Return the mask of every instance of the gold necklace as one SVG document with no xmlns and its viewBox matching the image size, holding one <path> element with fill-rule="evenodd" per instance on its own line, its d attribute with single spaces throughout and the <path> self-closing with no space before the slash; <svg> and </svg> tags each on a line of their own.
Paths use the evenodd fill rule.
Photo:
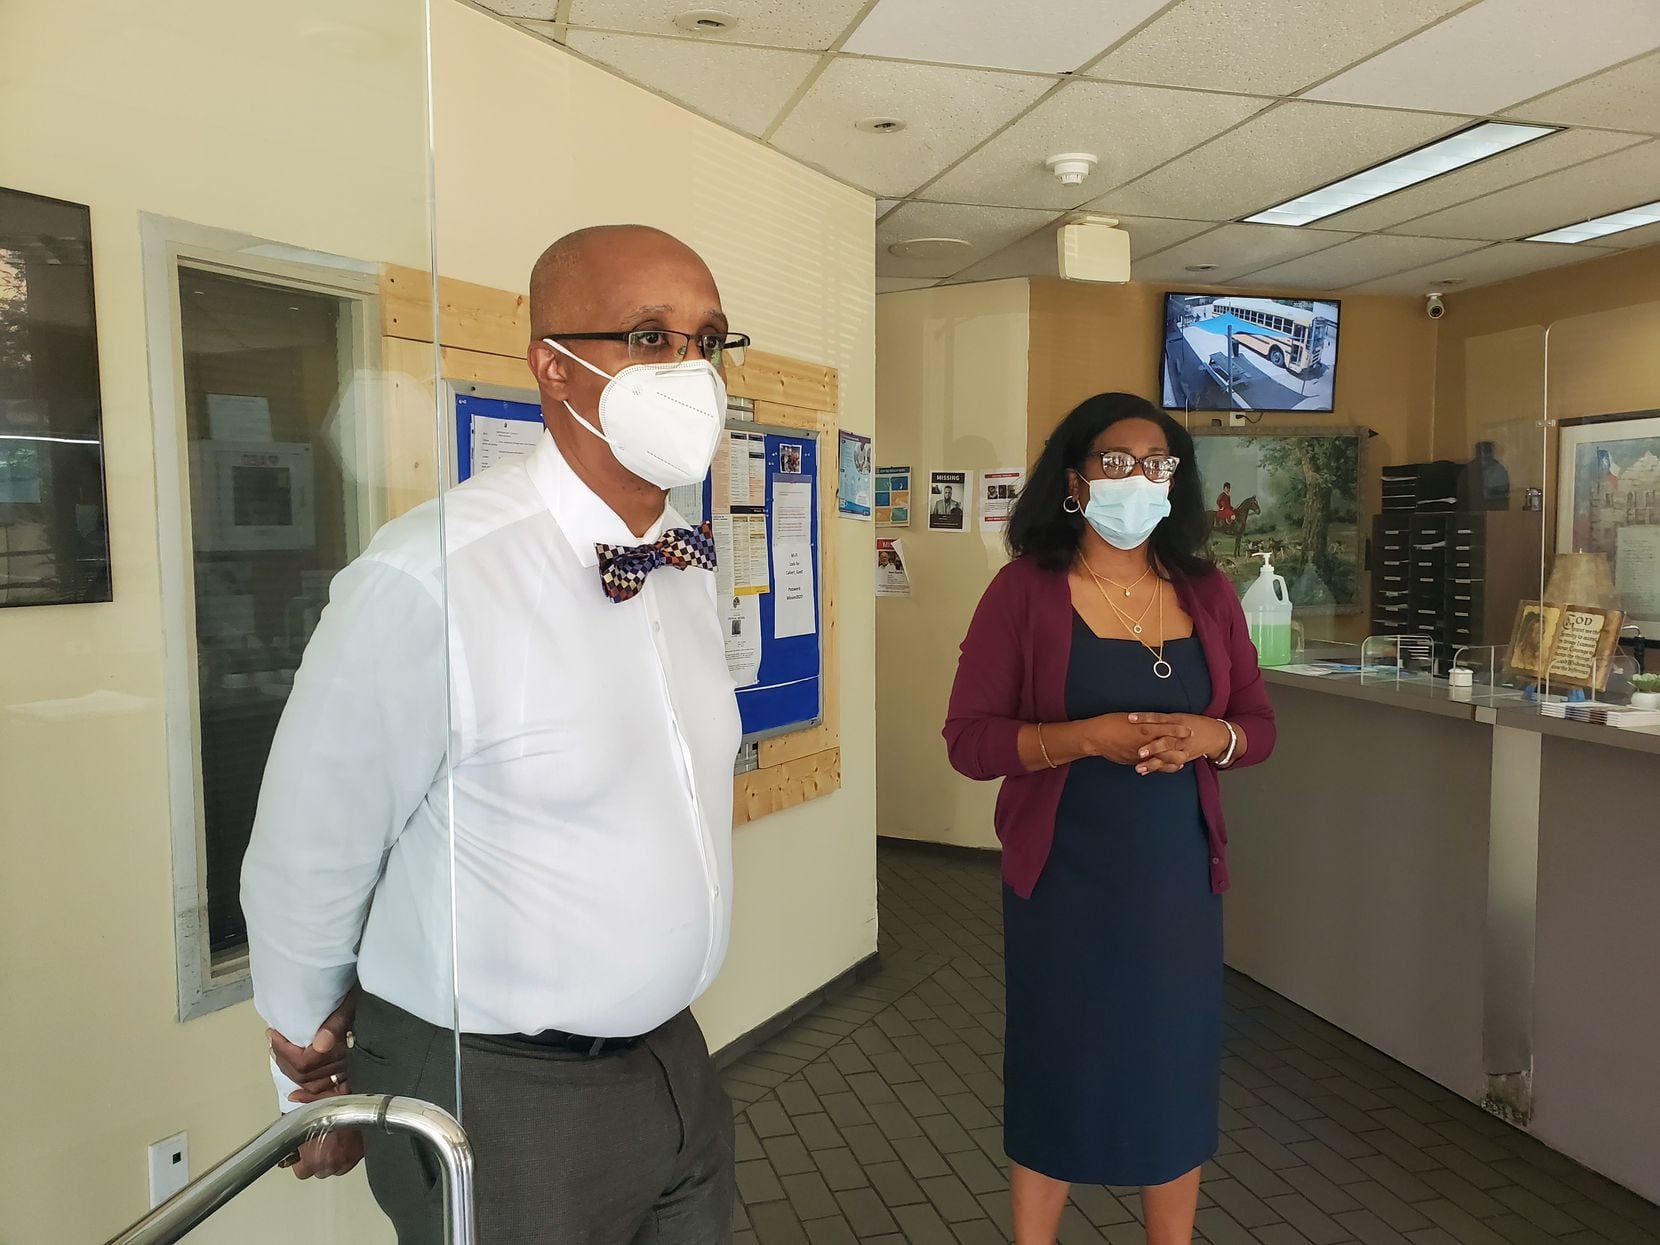
<svg viewBox="0 0 1660 1245">
<path fill-rule="evenodd" d="M 1142 574 L 1129 586 L 1122 585 L 1108 577 L 1101 575 L 1094 570 L 1092 565 L 1084 558 L 1086 569 L 1097 582 L 1098 587 L 1102 581 L 1121 590 L 1126 598 L 1130 597 L 1134 588 L 1138 586 L 1147 579 L 1152 572 L 1152 567 L 1150 562 Z"/>
<path fill-rule="evenodd" d="M 1113 601 L 1097 578 L 1096 587 L 1109 607 L 1134 636 L 1139 638 L 1143 631 L 1142 624 L 1156 601 L 1162 596 L 1157 590 L 1150 597 L 1139 616 L 1133 620 Z"/>
<path fill-rule="evenodd" d="M 1159 606 L 1158 626 L 1160 639 L 1156 649 L 1143 638 L 1139 622 L 1132 624 L 1125 613 L 1121 611 L 1106 593 L 1102 590 L 1104 600 L 1125 625 L 1129 626 L 1136 640 L 1154 657 L 1153 672 L 1160 679 L 1170 679 L 1174 670 L 1165 658 L 1166 644 L 1163 607 L 1164 595 L 1161 584 L 1156 587 L 1154 596 Z"/>
</svg>

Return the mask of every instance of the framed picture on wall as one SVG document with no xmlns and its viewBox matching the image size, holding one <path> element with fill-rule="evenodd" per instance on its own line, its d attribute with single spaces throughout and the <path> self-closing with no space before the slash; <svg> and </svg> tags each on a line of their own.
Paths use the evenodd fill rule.
<svg viewBox="0 0 1660 1245">
<path fill-rule="evenodd" d="M 1256 554 L 1268 553 L 1299 611 L 1345 614 L 1362 610 L 1363 533 L 1358 499 L 1364 429 L 1251 428 L 1193 429 L 1195 449 L 1210 525 L 1208 554 L 1241 591 L 1254 581 L 1262 565 Z"/>
<path fill-rule="evenodd" d="M 1660 409 L 1560 421 L 1556 525 L 1557 553 L 1601 553 L 1613 568 L 1616 601 L 1630 623 L 1648 640 L 1660 640 Z"/>
<path fill-rule="evenodd" d="M 52 605 L 109 601 L 111 592 L 89 214 L 85 206 L 0 187 L 0 606 Z"/>
</svg>

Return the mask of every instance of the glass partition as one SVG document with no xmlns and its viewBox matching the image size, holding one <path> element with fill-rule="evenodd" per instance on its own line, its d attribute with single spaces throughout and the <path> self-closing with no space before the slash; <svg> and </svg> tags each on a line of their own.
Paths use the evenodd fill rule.
<svg viewBox="0 0 1660 1245">
<path fill-rule="evenodd" d="M 1549 416 L 1547 557 L 1537 602 L 1548 649 L 1540 691 L 1543 712 L 1622 726 L 1660 726 L 1660 669 L 1653 652 L 1660 635 L 1660 381 L 1652 366 L 1653 343 L 1660 328 L 1660 300 L 1556 321 L 1548 329 L 1545 354 Z"/>
<path fill-rule="evenodd" d="M 296 1091 L 272 1060 L 271 1026 L 307 1097 L 350 1091 L 410 1092 L 456 1107 L 452 1053 L 448 1083 L 403 1087 L 373 1060 L 350 1004 L 359 989 L 391 997 L 453 1050 L 455 1013 L 448 804 L 449 702 L 431 288 L 433 257 L 427 6 L 419 0 L 300 0 L 279 10 L 174 0 L 87 16 L 50 0 L 17 0 L 0 7 L 0 41 L 18 62 L 0 92 L 0 610 L 0 828 L 6 845 L 0 973 L 8 1001 L 7 1060 L 30 1070 L 14 1090 L 0 1170 L 0 1238 L 35 1241 L 104 1240 L 269 1124 Z M 295 1175 L 350 1166 L 356 1139 L 303 1148 L 294 1171 L 273 1171 L 191 1238 L 243 1242 L 390 1240 L 357 1164 L 350 1179 L 300 1182 Z"/>
</svg>

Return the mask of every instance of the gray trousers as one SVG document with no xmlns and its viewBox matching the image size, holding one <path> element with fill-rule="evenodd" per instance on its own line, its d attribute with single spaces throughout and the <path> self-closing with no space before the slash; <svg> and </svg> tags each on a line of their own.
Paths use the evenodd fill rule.
<svg viewBox="0 0 1660 1245">
<path fill-rule="evenodd" d="M 499 1038 L 465 1035 L 461 1038 L 461 1118 L 475 1151 L 479 1234 L 482 1245 L 720 1245 L 732 1239 L 733 1183 L 733 1113 L 696 1021 L 686 1011 L 647 1036 L 635 1048 L 592 1058 Z M 353 1092 L 419 1097 L 455 1111 L 454 1035 L 366 994 L 359 1003 L 349 1077 Z M 407 1137 L 366 1132 L 366 1163 L 371 1190 L 396 1229 L 400 1245 L 442 1245 L 441 1187 L 430 1157 Z"/>
</svg>

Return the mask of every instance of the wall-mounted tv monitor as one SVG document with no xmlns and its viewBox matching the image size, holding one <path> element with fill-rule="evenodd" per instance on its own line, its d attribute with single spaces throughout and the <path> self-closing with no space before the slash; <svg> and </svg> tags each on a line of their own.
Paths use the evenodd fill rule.
<svg viewBox="0 0 1660 1245">
<path fill-rule="evenodd" d="M 1165 408 L 1198 411 L 1273 411 L 1332 412 L 1338 356 L 1339 302 L 1324 300 L 1171 292 L 1166 294 L 1161 380 Z"/>
</svg>

